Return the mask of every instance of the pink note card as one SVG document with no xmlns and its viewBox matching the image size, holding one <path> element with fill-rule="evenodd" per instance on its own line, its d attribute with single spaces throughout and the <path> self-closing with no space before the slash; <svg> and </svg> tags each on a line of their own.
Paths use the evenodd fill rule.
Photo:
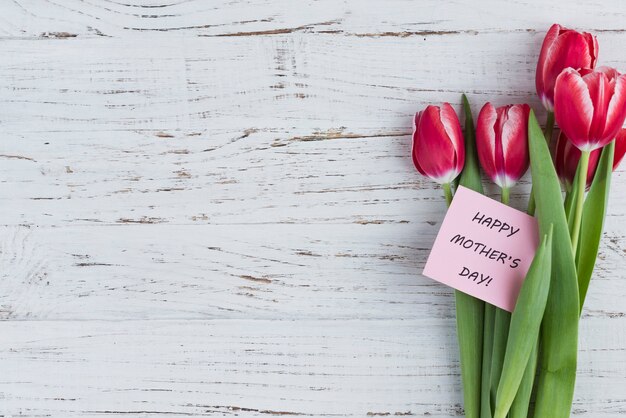
<svg viewBox="0 0 626 418">
<path fill-rule="evenodd" d="M 520 289 L 538 246 L 539 240 L 538 226 L 535 218 L 460 185 L 456 193 L 438 234 L 422 274 L 428 277 L 508 311 L 513 311 Z"/>
</svg>

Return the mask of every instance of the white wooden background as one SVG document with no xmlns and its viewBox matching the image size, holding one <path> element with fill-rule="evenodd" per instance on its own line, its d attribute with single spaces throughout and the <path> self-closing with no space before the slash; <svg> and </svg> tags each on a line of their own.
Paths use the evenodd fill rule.
<svg viewBox="0 0 626 418">
<path fill-rule="evenodd" d="M 613 0 L 568 1 L 340 0 L 0 0 L 0 318 L 0 415 L 25 417 L 116 416 L 414 416 L 446 417 L 462 415 L 452 292 L 420 275 L 445 208 L 441 190 L 415 172 L 409 154 L 412 113 L 429 103 L 452 102 L 458 109 L 462 92 L 467 92 L 476 112 L 486 100 L 499 104 L 527 101 L 539 110 L 534 91 L 534 69 L 544 31 L 555 21 L 598 34 L 601 62 L 626 70 L 626 3 Z M 616 173 L 605 237 L 581 326 L 580 359 L 574 414 L 580 417 L 618 417 L 626 415 L 626 272 L 626 170 Z M 514 204 L 523 208 L 529 186 L 526 182 L 513 191 Z"/>
</svg>

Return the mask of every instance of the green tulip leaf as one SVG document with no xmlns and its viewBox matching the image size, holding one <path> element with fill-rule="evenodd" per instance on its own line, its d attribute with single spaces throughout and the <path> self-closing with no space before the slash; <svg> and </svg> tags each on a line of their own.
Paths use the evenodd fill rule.
<svg viewBox="0 0 626 418">
<path fill-rule="evenodd" d="M 552 229 L 548 234 L 544 236 L 526 276 L 518 297 L 515 309 L 511 317 L 508 339 L 501 376 L 497 390 L 496 404 L 494 418 L 505 418 L 513 402 L 538 339 L 541 324 L 549 294 L 552 256 Z"/>
<path fill-rule="evenodd" d="M 537 340 L 526 366 L 523 377 L 512 405 L 509 414 L 509 418 L 528 418 L 528 414 L 531 396 L 537 368 L 539 340 Z"/>
<path fill-rule="evenodd" d="M 532 110 L 529 119 L 529 148 L 533 186 L 535 191 L 536 211 L 541 235 L 546 235 L 553 224 L 552 267 L 550 289 L 541 330 L 540 367 L 534 418 L 569 418 L 573 397 L 576 373 L 579 311 L 579 296 L 575 262 L 570 243 L 570 235 L 563 205 L 560 184 L 544 136 Z"/>
<path fill-rule="evenodd" d="M 615 141 L 613 141 L 603 149 L 593 181 L 584 204 L 579 245 L 579 252 L 577 262 L 579 296 L 581 313 L 586 296 L 598 253 L 601 238 L 607 209 L 614 157 Z"/>
</svg>

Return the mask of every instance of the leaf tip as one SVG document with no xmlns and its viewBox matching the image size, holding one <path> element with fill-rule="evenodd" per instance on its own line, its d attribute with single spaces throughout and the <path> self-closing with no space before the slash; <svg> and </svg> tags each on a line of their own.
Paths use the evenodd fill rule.
<svg viewBox="0 0 626 418">
<path fill-rule="evenodd" d="M 542 247 L 547 247 L 551 246 L 553 233 L 554 228 L 554 224 L 550 222 L 547 233 L 544 234 L 541 243 Z"/>
</svg>

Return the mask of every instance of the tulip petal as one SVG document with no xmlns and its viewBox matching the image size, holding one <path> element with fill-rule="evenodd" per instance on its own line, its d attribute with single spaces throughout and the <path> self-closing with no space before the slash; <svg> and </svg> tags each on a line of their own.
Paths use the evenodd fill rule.
<svg viewBox="0 0 626 418">
<path fill-rule="evenodd" d="M 496 134 L 495 127 L 497 120 L 497 113 L 495 108 L 492 104 L 488 102 L 482 108 L 478 116 L 476 132 L 476 143 L 479 160 L 484 172 L 492 181 L 496 182 L 497 176 L 497 171 L 495 158 L 496 152 Z"/>
<path fill-rule="evenodd" d="M 448 183 L 454 179 L 454 169 L 456 161 L 456 152 L 452 141 L 448 138 L 447 133 L 441 119 L 439 107 L 429 106 L 422 113 L 417 128 L 414 154 L 420 168 L 425 172 L 427 176 L 440 183 Z"/>
<path fill-rule="evenodd" d="M 560 32 L 561 26 L 557 24 L 553 24 L 548 31 L 545 37 L 543 42 L 536 70 L 536 85 L 537 93 L 542 101 L 544 101 L 545 87 L 544 78 L 544 69 L 546 66 L 547 57 L 550 50 L 551 46 L 556 40 Z"/>
<path fill-rule="evenodd" d="M 571 68 L 568 68 L 561 73 L 557 79 L 555 87 L 555 117 L 559 126 L 565 133 L 572 143 L 582 150 L 587 149 L 588 143 L 588 137 L 594 110 L 587 85 L 578 72 Z"/>
<path fill-rule="evenodd" d="M 610 82 L 606 74 L 600 71 L 595 71 L 583 76 L 585 82 L 589 91 L 589 95 L 593 104 L 594 112 L 589 131 L 589 139 L 596 143 L 601 143 L 604 137 L 605 124 L 607 120 L 607 112 L 613 91 L 613 87 Z M 603 146 L 598 144 L 594 149 Z"/>
<path fill-rule="evenodd" d="M 550 101 L 554 103 L 554 91 L 556 79 L 563 69 L 570 67 L 575 69 L 588 67 L 592 67 L 595 62 L 594 52 L 590 51 L 590 46 L 588 40 L 583 34 L 570 30 L 565 30 L 556 38 L 550 47 L 546 55 L 546 61 L 543 67 L 544 90 L 546 98 Z"/>
<path fill-rule="evenodd" d="M 625 121 L 626 117 L 626 74 L 624 75 L 619 75 L 614 82 L 614 88 L 612 97 L 611 97 L 606 116 L 606 120 L 603 137 L 603 142 L 599 144 L 600 147 L 604 146 L 616 137 Z"/>
<path fill-rule="evenodd" d="M 422 112 L 420 112 L 415 114 L 413 121 L 412 151 L 411 151 L 413 162 L 416 168 L 421 175 L 426 176 L 428 175 L 425 172 L 421 167 L 418 160 L 416 151 L 417 149 L 416 144 L 419 138 L 417 134 L 417 127 L 419 126 L 419 122 Z"/>
<path fill-rule="evenodd" d="M 596 172 L 599 160 L 601 156 L 601 149 L 596 149 L 590 153 L 586 183 L 586 190 L 589 190 Z"/>
<path fill-rule="evenodd" d="M 599 45 L 596 37 L 589 33 L 583 31 L 583 35 L 588 43 L 589 50 L 590 54 L 590 64 L 587 66 L 590 68 L 595 68 L 597 62 L 599 50 Z"/>
<path fill-rule="evenodd" d="M 465 152 L 464 139 L 457 114 L 449 103 L 444 103 L 440 112 L 442 123 L 454 147 L 456 159 L 455 164 L 455 170 L 457 174 L 461 172 L 463 168 L 465 160 Z"/>
<path fill-rule="evenodd" d="M 617 79 L 620 75 L 620 73 L 614 68 L 606 66 L 603 66 L 596 68 L 595 71 L 600 72 L 606 75 L 609 79 L 610 80 Z M 585 71 L 589 72 L 592 70 L 588 69 Z"/>
<path fill-rule="evenodd" d="M 529 160 L 527 136 L 528 118 L 530 110 L 529 105 L 511 105 L 507 110 L 507 117 L 502 129 L 502 146 L 503 165 L 501 175 L 503 178 L 501 187 L 511 187 L 522 177 L 529 167 Z"/>
</svg>

